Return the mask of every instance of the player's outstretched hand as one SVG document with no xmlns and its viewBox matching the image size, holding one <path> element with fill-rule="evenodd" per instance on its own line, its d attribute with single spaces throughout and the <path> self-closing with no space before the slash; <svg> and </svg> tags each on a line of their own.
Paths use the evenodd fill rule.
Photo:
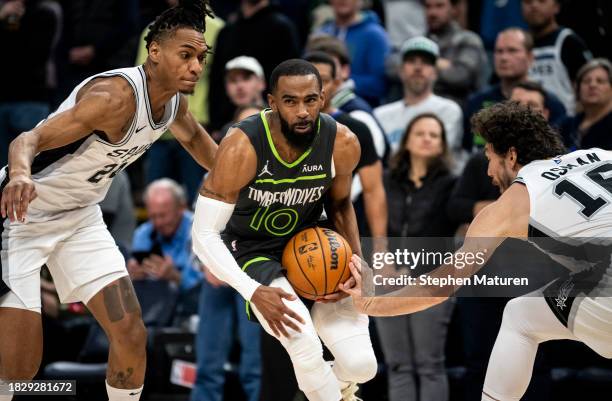
<svg viewBox="0 0 612 401">
<path fill-rule="evenodd" d="M 263 315 L 276 337 L 282 336 L 289 337 L 288 333 L 285 326 L 289 327 L 297 332 L 301 332 L 301 330 L 295 321 L 304 324 L 305 322 L 299 315 L 288 307 L 282 300 L 285 299 L 292 301 L 298 298 L 294 295 L 290 294 L 279 288 L 260 285 L 253 294 L 250 301 L 256 306 L 258 311 Z"/>
<path fill-rule="evenodd" d="M 0 205 L 0 212 L 3 219 L 8 217 L 11 222 L 17 221 L 24 222 L 29 203 L 37 197 L 34 183 L 31 178 L 23 175 L 19 175 L 11 178 L 10 180 L 3 190 Z"/>
</svg>

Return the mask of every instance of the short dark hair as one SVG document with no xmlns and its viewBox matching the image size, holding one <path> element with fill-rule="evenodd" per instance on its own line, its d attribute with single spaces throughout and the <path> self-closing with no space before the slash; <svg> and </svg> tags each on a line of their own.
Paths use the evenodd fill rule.
<svg viewBox="0 0 612 401">
<path fill-rule="evenodd" d="M 533 81 L 526 81 L 515 84 L 512 88 L 513 91 L 515 88 L 519 88 L 530 91 L 537 92 L 542 96 L 544 103 L 546 103 L 547 98 L 547 94 L 543 87 L 540 83 Z"/>
<path fill-rule="evenodd" d="M 303 59 L 313 64 L 321 64 L 330 65 L 331 69 L 332 78 L 336 78 L 337 75 L 336 64 L 331 56 L 321 51 L 314 51 L 308 53 L 304 55 Z"/>
<path fill-rule="evenodd" d="M 146 46 L 147 50 L 153 41 L 159 41 L 174 34 L 179 28 L 186 28 L 195 30 L 204 34 L 206 27 L 205 20 L 206 16 L 215 18 L 208 4 L 208 0 L 180 0 L 178 5 L 168 9 L 158 16 L 155 21 L 151 24 L 149 31 L 145 38 Z"/>
<path fill-rule="evenodd" d="M 518 163 L 525 165 L 535 160 L 547 159 L 565 153 L 565 149 L 561 141 L 560 135 L 551 127 L 543 116 L 530 108 L 513 101 L 506 101 L 483 109 L 473 116 L 471 120 L 473 131 L 479 133 L 486 141 L 492 145 L 493 149 L 497 154 L 505 155 L 513 146 L 516 150 Z"/>
<path fill-rule="evenodd" d="M 275 67 L 271 74 L 269 87 L 270 89 L 270 93 L 274 93 L 276 91 L 280 77 L 285 76 L 301 76 L 314 75 L 318 81 L 319 90 L 322 90 L 322 81 L 319 73 L 315 66 L 307 61 L 300 59 L 290 59 L 280 63 L 280 64 Z"/>
<path fill-rule="evenodd" d="M 342 66 L 350 65 L 351 61 L 348 49 L 345 43 L 336 37 L 325 34 L 317 34 L 310 37 L 305 47 L 308 52 L 315 51 L 320 51 L 329 54 L 333 57 L 337 58 Z"/>
</svg>

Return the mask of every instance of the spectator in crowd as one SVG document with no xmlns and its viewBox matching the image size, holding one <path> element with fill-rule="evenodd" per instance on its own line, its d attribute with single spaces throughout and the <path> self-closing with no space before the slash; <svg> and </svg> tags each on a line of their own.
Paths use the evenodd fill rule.
<svg viewBox="0 0 612 401">
<path fill-rule="evenodd" d="M 374 114 L 381 123 L 393 152 L 397 151 L 401 137 L 405 131 L 406 126 L 415 116 L 426 112 L 436 114 L 444 123 L 449 149 L 455 159 L 455 165 L 458 169 L 462 165 L 463 153 L 461 149 L 462 127 L 462 115 L 461 108 L 454 101 L 435 95 L 433 91 L 434 83 L 437 77 L 435 64 L 439 56 L 439 46 L 430 39 L 423 37 L 417 37 L 406 41 L 402 47 L 402 63 L 399 74 L 402 81 L 404 93 L 403 99 L 379 107 L 374 110 Z"/>
<path fill-rule="evenodd" d="M 440 96 L 451 98 L 462 106 L 468 95 L 480 89 L 484 82 L 483 66 L 486 66 L 487 58 L 482 41 L 478 35 L 462 28 L 453 18 L 453 10 L 458 0 L 424 0 L 428 29 L 427 36 L 436 42 L 440 49 L 440 55 L 437 59 L 436 65 L 438 73 L 434 92 Z"/>
<path fill-rule="evenodd" d="M 531 108 L 544 116 L 546 120 L 549 120 L 550 112 L 546 106 L 546 99 L 547 95 L 543 88 L 539 83 L 531 81 L 527 81 L 516 84 L 511 91 L 510 99 Z"/>
<path fill-rule="evenodd" d="M 225 70 L 225 83 L 226 93 L 236 110 L 249 106 L 263 107 L 265 104 L 263 97 L 263 92 L 266 88 L 266 84 L 263 69 L 261 65 L 255 58 L 247 56 L 239 56 L 226 63 Z M 213 139 L 218 142 L 223 138 L 233 123 L 238 121 L 235 114 L 233 119 L 222 127 L 222 129 L 213 133 Z"/>
<path fill-rule="evenodd" d="M 565 145 L 571 150 L 597 147 L 608 150 L 612 150 L 612 65 L 608 59 L 597 58 L 590 61 L 579 70 L 576 81 L 577 91 L 577 98 L 582 106 L 583 111 L 575 116 L 567 119 L 562 126 Z"/>
<path fill-rule="evenodd" d="M 522 7 L 523 15 L 534 37 L 534 53 L 535 59 L 529 74 L 530 78 L 542 83 L 543 87 L 557 96 L 563 103 L 569 115 L 575 115 L 575 107 L 574 82 L 578 71 L 592 56 L 582 39 L 569 29 L 558 25 L 556 17 L 560 10 L 560 0 L 522 0 Z"/>
<path fill-rule="evenodd" d="M 176 140 L 170 132 L 165 132 L 151 147 L 145 157 L 145 180 L 147 184 L 164 177 L 173 179 L 185 187 L 186 191 L 188 204 L 192 204 L 198 192 L 205 171 Z M 210 73 L 210 68 L 205 68 L 192 93 L 187 95 L 189 99 L 188 106 L 189 110 L 201 125 L 207 126 L 209 122 L 208 108 Z M 215 50 L 217 36 L 224 25 L 224 21 L 217 17 L 213 18 L 205 16 L 206 30 L 204 34 L 205 42 Z M 147 26 L 140 35 L 139 46 L 135 65 L 143 64 L 147 60 L 148 52 L 144 39 L 150 30 Z M 168 7 L 172 7 L 178 4 L 178 0 L 164 0 Z M 205 60 L 205 64 L 210 65 L 212 58 L 212 53 L 208 53 Z M 166 163 L 159 163 L 158 160 L 166 160 Z"/>
<path fill-rule="evenodd" d="M 138 0 L 61 0 L 64 16 L 64 28 L 58 49 L 57 59 L 58 71 L 58 87 L 54 100 L 59 104 L 77 84 L 87 77 L 106 70 L 131 66 L 136 48 L 136 39 L 138 23 Z"/>
<path fill-rule="evenodd" d="M 13 0 L 0 2 L 0 42 L 3 46 L 4 57 L 0 67 L 0 135 L 0 166 L 7 165 L 8 146 L 17 135 L 32 128 L 49 114 L 50 78 L 48 71 L 50 59 L 60 31 L 59 8 L 56 2 L 38 1 Z"/>
<path fill-rule="evenodd" d="M 407 40 L 416 36 L 424 36 L 427 31 L 427 26 L 424 6 L 422 0 L 382 0 L 385 18 L 385 26 L 394 53 L 399 52 L 402 44 Z"/>
<path fill-rule="evenodd" d="M 136 226 L 131 187 L 128 174 L 122 169 L 114 178 L 104 200 L 99 204 L 102 211 L 104 221 L 115 241 L 119 245 L 123 248 L 129 251 L 132 244 L 133 234 Z"/>
<path fill-rule="evenodd" d="M 384 179 L 389 204 L 388 237 L 453 237 L 456 227 L 445 212 L 450 194 L 456 179 L 450 172 L 447 162 L 449 153 L 444 124 L 436 114 L 427 113 L 415 116 L 406 128 L 398 149 L 391 160 L 391 166 Z M 407 315 L 376 319 L 377 327 L 387 367 L 390 401 L 418 400 L 425 401 L 446 401 L 449 397 L 449 389 L 445 366 L 445 348 L 447 331 L 453 308 L 453 301 L 449 300 L 428 310 Z"/>
<path fill-rule="evenodd" d="M 237 20 L 226 25 L 219 34 L 214 51 L 215 55 L 211 67 L 211 83 L 209 99 L 214 99 L 209 105 L 211 131 L 220 130 L 224 124 L 231 120 L 236 108 L 230 101 L 225 90 L 225 67 L 228 61 L 236 57 L 244 55 L 254 57 L 262 66 L 267 81 L 272 70 L 281 62 L 287 59 L 299 57 L 298 36 L 295 28 L 291 21 L 280 12 L 277 6 L 271 5 L 269 0 L 241 0 L 240 14 Z M 272 49 L 271 40 L 274 45 Z"/>
<path fill-rule="evenodd" d="M 612 59 L 612 48 L 609 43 L 612 43 L 612 2 L 605 0 L 564 0 L 560 12 L 557 16 L 559 24 L 571 28 L 580 37 L 584 40 L 587 46 L 594 56 L 603 58 Z"/>
<path fill-rule="evenodd" d="M 482 0 L 470 1 L 469 7 L 470 9 L 470 14 L 474 14 L 477 19 L 479 30 L 474 27 L 470 27 L 479 33 L 487 53 L 492 53 L 499 32 L 511 27 L 518 27 L 523 29 L 527 29 L 527 25 L 522 15 L 521 4 L 521 0 L 492 1 Z"/>
<path fill-rule="evenodd" d="M 367 125 L 372 135 L 377 154 L 381 159 L 385 166 L 389 149 L 386 137 L 381 126 L 374 116 L 372 107 L 365 100 L 355 93 L 355 84 L 354 80 L 350 78 L 351 71 L 350 66 L 350 55 L 345 43 L 331 35 L 323 35 L 312 35 L 306 46 L 306 51 L 321 51 L 331 56 L 336 61 L 338 74 L 341 83 L 333 94 L 327 94 L 331 97 L 331 105 L 350 115 L 354 119 L 358 120 Z M 353 191 L 360 188 L 353 187 Z"/>
<path fill-rule="evenodd" d="M 354 170 L 361 184 L 365 219 L 368 225 L 369 236 L 380 239 L 386 235 L 387 205 L 382 179 L 383 168 L 382 163 L 376 152 L 370 131 L 367 126 L 344 112 L 333 106 L 331 102 L 331 94 L 336 92 L 341 83 L 337 66 L 332 57 L 323 52 L 314 52 L 307 54 L 304 58 L 316 67 L 322 79 L 325 103 L 321 111 L 330 115 L 338 122 L 348 127 L 357 137 L 361 146 L 360 160 Z"/>
<path fill-rule="evenodd" d="M 145 279 L 164 280 L 176 283 L 179 287 L 179 293 L 183 295 L 201 283 L 202 275 L 192 252 L 191 239 L 191 230 L 193 215 L 186 207 L 186 197 L 184 189 L 174 181 L 166 177 L 153 182 L 146 187 L 144 201 L 149 219 L 135 230 L 132 246 L 132 257 L 128 262 L 127 267 L 132 280 L 141 280 Z M 145 255 L 141 260 L 137 260 L 139 253 Z"/>
<path fill-rule="evenodd" d="M 390 43 L 387 34 L 382 26 L 378 17 L 373 11 L 361 11 L 361 0 L 330 0 L 334 13 L 334 20 L 326 23 L 321 27 L 319 32 L 334 36 L 344 41 L 350 51 L 351 67 L 351 77 L 355 83 L 355 92 L 373 106 L 377 106 L 386 95 L 385 60 L 390 52 Z"/>
<path fill-rule="evenodd" d="M 484 147 L 484 141 L 480 136 L 473 134 L 470 124 L 471 117 L 481 109 L 502 101 L 507 100 L 510 96 L 512 88 L 518 83 L 528 80 L 529 69 L 533 61 L 533 39 L 529 33 L 519 28 L 509 28 L 499 33 L 495 44 L 494 63 L 495 73 L 499 77 L 500 82 L 473 95 L 469 98 L 464 110 L 464 130 L 463 145 L 470 153 L 474 147 Z M 557 125 L 564 119 L 566 114 L 564 106 L 555 95 L 547 91 L 546 102 L 546 107 L 550 112 L 550 120 L 553 125 Z"/>
</svg>

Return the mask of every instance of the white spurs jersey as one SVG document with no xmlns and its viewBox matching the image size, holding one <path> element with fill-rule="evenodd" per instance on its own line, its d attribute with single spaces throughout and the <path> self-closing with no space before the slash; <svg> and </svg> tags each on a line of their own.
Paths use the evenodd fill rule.
<svg viewBox="0 0 612 401">
<path fill-rule="evenodd" d="M 76 87 L 69 96 L 49 118 L 74 106 L 78 91 L 90 80 L 101 77 L 121 76 L 129 82 L 135 94 L 136 112 L 127 133 L 119 143 L 110 143 L 103 132 L 95 131 L 86 137 L 74 143 L 59 148 L 41 152 L 36 156 L 32 166 L 32 176 L 38 196 L 31 204 L 30 208 L 43 211 L 55 211 L 70 210 L 96 204 L 103 200 L 114 176 L 141 156 L 167 129 L 176 117 L 180 100 L 178 93 L 169 100 L 165 107 L 165 112 L 161 121 L 156 123 L 153 119 L 147 91 L 146 77 L 143 68 L 139 66 L 108 71 L 88 78 Z"/>
<path fill-rule="evenodd" d="M 526 185 L 530 200 L 530 228 L 540 231 L 544 235 L 552 237 L 562 237 L 567 240 L 575 239 L 579 242 L 612 237 L 612 152 L 596 148 L 577 151 L 551 159 L 535 161 L 523 167 L 519 172 L 515 181 Z"/>
</svg>

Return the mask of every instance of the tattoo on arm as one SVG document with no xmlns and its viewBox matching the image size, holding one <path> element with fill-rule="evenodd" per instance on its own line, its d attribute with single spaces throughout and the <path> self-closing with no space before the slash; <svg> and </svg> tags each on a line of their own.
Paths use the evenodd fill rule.
<svg viewBox="0 0 612 401">
<path fill-rule="evenodd" d="M 210 190 L 203 186 L 202 187 L 199 193 L 206 194 L 213 195 L 213 196 L 221 199 L 225 199 L 225 196 L 216 192 Z"/>
</svg>

